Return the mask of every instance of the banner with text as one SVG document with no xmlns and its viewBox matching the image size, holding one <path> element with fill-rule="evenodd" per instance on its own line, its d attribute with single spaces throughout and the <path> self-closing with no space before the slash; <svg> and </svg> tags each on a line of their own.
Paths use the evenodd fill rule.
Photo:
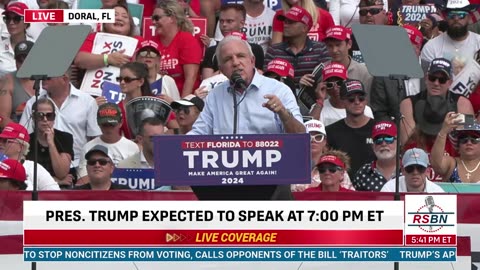
<svg viewBox="0 0 480 270">
<path fill-rule="evenodd" d="M 199 186 L 212 185 L 270 185 L 304 183 L 311 183 L 310 140 L 309 134 L 267 134 L 263 135 L 225 135 L 203 136 L 154 136 L 155 178 L 163 185 Z M 171 160 L 176 160 L 176 166 L 172 169 Z"/>
<path fill-rule="evenodd" d="M 438 11 L 437 10 L 434 4 L 428 4 L 426 5 L 404 5 L 400 7 L 397 13 L 398 17 L 398 21 L 397 22 L 399 26 L 406 25 L 414 25 L 414 26 L 418 25 L 421 21 L 425 19 L 427 15 L 434 14 Z"/>
</svg>

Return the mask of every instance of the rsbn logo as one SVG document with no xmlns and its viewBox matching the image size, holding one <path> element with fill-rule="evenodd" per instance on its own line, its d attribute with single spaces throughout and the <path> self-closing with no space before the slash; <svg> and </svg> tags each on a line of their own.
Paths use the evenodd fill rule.
<svg viewBox="0 0 480 270">
<path fill-rule="evenodd" d="M 449 216 L 454 214 L 454 212 L 445 212 L 441 206 L 436 205 L 434 201 L 433 196 L 425 196 L 425 204 L 418 208 L 417 212 L 408 212 L 408 213 L 412 219 L 407 226 L 417 226 L 422 230 L 426 232 L 432 233 L 440 231 L 444 227 L 455 226 L 454 222 L 449 222 Z"/>
</svg>

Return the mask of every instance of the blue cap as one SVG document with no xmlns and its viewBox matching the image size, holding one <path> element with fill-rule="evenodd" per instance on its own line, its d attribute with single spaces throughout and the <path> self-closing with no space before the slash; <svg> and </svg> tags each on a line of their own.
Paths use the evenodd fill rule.
<svg viewBox="0 0 480 270">
<path fill-rule="evenodd" d="M 417 148 L 413 148 L 408 150 L 404 153 L 402 161 L 403 165 L 403 167 L 406 167 L 412 165 L 420 165 L 426 168 L 429 166 L 429 159 L 427 154 L 424 150 Z"/>
</svg>

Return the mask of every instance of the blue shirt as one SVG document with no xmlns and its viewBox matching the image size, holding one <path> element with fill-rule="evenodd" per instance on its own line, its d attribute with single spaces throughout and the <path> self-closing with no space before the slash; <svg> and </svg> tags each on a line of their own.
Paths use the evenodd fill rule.
<svg viewBox="0 0 480 270">
<path fill-rule="evenodd" d="M 285 129 L 279 115 L 261 105 L 269 100 L 263 97 L 268 94 L 275 95 L 279 98 L 285 108 L 291 111 L 295 118 L 301 123 L 303 123 L 303 119 L 296 101 L 295 97 L 290 89 L 284 84 L 276 80 L 261 75 L 255 71 L 253 79 L 251 83 L 243 93 L 235 92 L 238 106 L 238 122 L 237 134 L 272 134 L 285 133 Z M 207 96 L 205 106 L 188 135 L 206 135 L 233 134 L 234 113 L 233 90 L 230 86 L 230 82 L 226 81 L 217 85 Z"/>
</svg>

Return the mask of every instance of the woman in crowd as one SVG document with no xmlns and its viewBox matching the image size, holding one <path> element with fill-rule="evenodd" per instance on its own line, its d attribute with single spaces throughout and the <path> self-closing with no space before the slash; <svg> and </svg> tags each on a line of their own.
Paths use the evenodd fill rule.
<svg viewBox="0 0 480 270">
<path fill-rule="evenodd" d="M 24 18 L 23 13 L 28 8 L 26 4 L 19 2 L 10 2 L 6 7 L 4 12 L 2 13 L 5 24 L 9 35 L 5 37 L 2 36 L 1 43 L 3 43 L 1 46 L 0 57 L 1 61 L 0 70 L 0 75 L 15 71 L 17 70 L 16 63 L 14 57 L 14 49 L 19 42 L 28 41 L 35 41 L 32 37 L 27 34 L 27 29 L 29 26 L 29 24 L 24 22 Z"/>
<path fill-rule="evenodd" d="M 122 126 L 121 130 L 126 138 L 130 139 L 134 139 L 134 135 L 132 134 L 128 125 L 127 116 L 125 106 L 129 101 L 135 98 L 143 96 L 153 96 L 151 92 L 150 85 L 148 81 L 148 70 L 146 65 L 142 63 L 134 62 L 129 62 L 121 67 L 120 75 L 117 79 L 117 81 L 120 85 L 121 90 L 124 95 L 125 93 L 125 99 L 118 104 L 122 112 Z M 178 128 L 178 122 L 174 119 L 175 115 L 171 114 L 167 123 L 167 126 L 169 129 Z"/>
<path fill-rule="evenodd" d="M 279 16 L 287 13 L 292 7 L 297 5 L 303 8 L 309 12 L 312 17 L 313 22 L 313 27 L 310 29 L 309 36 L 312 40 L 318 41 L 322 41 L 325 36 L 326 30 L 334 26 L 335 24 L 330 13 L 316 6 L 313 0 L 282 0 L 282 9 L 277 11 L 276 12 L 273 22 L 272 44 L 279 43 L 283 41 L 283 34 L 284 22 L 279 20 Z"/>
<path fill-rule="evenodd" d="M 198 77 L 199 68 L 202 57 L 202 49 L 200 45 L 200 41 L 193 37 L 193 25 L 190 20 L 186 17 L 183 7 L 175 0 L 165 0 L 159 2 L 153 13 L 152 19 L 156 29 L 156 34 L 155 38 L 159 45 L 159 51 L 163 57 L 161 64 L 162 71 L 174 78 L 181 97 L 184 97 L 192 93 L 199 85 L 199 75 Z"/>
<path fill-rule="evenodd" d="M 47 98 L 42 98 L 32 105 L 33 116 L 36 120 L 38 124 L 38 139 L 33 132 L 30 135 L 30 150 L 25 159 L 31 160 L 35 160 L 33 148 L 35 142 L 38 146 L 38 163 L 42 165 L 58 183 L 62 187 L 72 187 L 74 178 L 72 174 L 70 174 L 70 167 L 71 161 L 74 155 L 73 150 L 73 136 L 69 133 L 54 129 L 55 119 L 56 115 L 55 111 L 55 107 L 52 101 Z"/>
<path fill-rule="evenodd" d="M 448 112 L 446 116 L 441 130 L 437 136 L 431 154 L 431 163 L 436 173 L 441 175 L 443 180 L 456 183 L 475 183 L 480 182 L 480 125 L 477 123 L 464 127 L 459 125 L 458 113 Z M 454 139 L 452 141 L 458 148 L 459 157 L 455 157 L 444 155 L 444 150 L 448 136 Z"/>
<path fill-rule="evenodd" d="M 331 0 L 330 2 L 329 11 L 334 21 L 335 25 L 341 25 L 346 27 L 350 27 L 354 24 L 359 24 L 359 7 L 360 0 Z"/>
<path fill-rule="evenodd" d="M 83 69 L 95 69 L 110 65 L 120 67 L 130 61 L 130 57 L 124 54 L 124 50 L 117 51 L 109 54 L 95 54 L 91 53 L 97 32 L 89 34 L 80 49 L 74 60 L 75 65 Z M 133 20 L 126 5 L 114 5 L 115 15 L 115 23 L 105 24 L 104 23 L 103 32 L 107 33 L 133 37 L 134 35 L 134 27 Z M 141 37 L 135 37 L 140 41 Z"/>
<path fill-rule="evenodd" d="M 171 103 L 175 100 L 179 100 L 180 98 L 179 92 L 177 87 L 173 78 L 167 75 L 160 74 L 160 62 L 161 56 L 159 50 L 159 44 L 152 40 L 145 40 L 141 42 L 140 47 L 136 54 L 136 58 L 137 62 L 143 63 L 147 66 L 148 70 L 148 82 L 151 84 L 156 81 L 161 80 L 161 85 L 162 87 L 160 93 L 152 93 L 155 95 L 163 99 L 169 103 Z"/>
<path fill-rule="evenodd" d="M 174 110 L 179 127 L 178 129 L 169 130 L 168 133 L 171 134 L 187 134 L 191 130 L 194 123 L 200 114 L 203 109 L 204 105 L 204 101 L 200 98 L 194 95 L 190 95 L 180 100 L 174 101 L 171 105 L 172 109 Z"/>
<path fill-rule="evenodd" d="M 308 192 L 317 191 L 329 192 L 348 191 L 353 191 L 350 189 L 348 189 L 342 186 L 342 182 L 344 181 L 346 173 L 350 168 L 350 160 L 349 156 L 345 153 L 341 151 L 335 150 L 331 150 L 321 155 L 321 156 L 316 165 L 316 170 L 318 170 L 321 180 L 321 184 L 317 187 L 313 187 L 304 191 Z"/>
</svg>

